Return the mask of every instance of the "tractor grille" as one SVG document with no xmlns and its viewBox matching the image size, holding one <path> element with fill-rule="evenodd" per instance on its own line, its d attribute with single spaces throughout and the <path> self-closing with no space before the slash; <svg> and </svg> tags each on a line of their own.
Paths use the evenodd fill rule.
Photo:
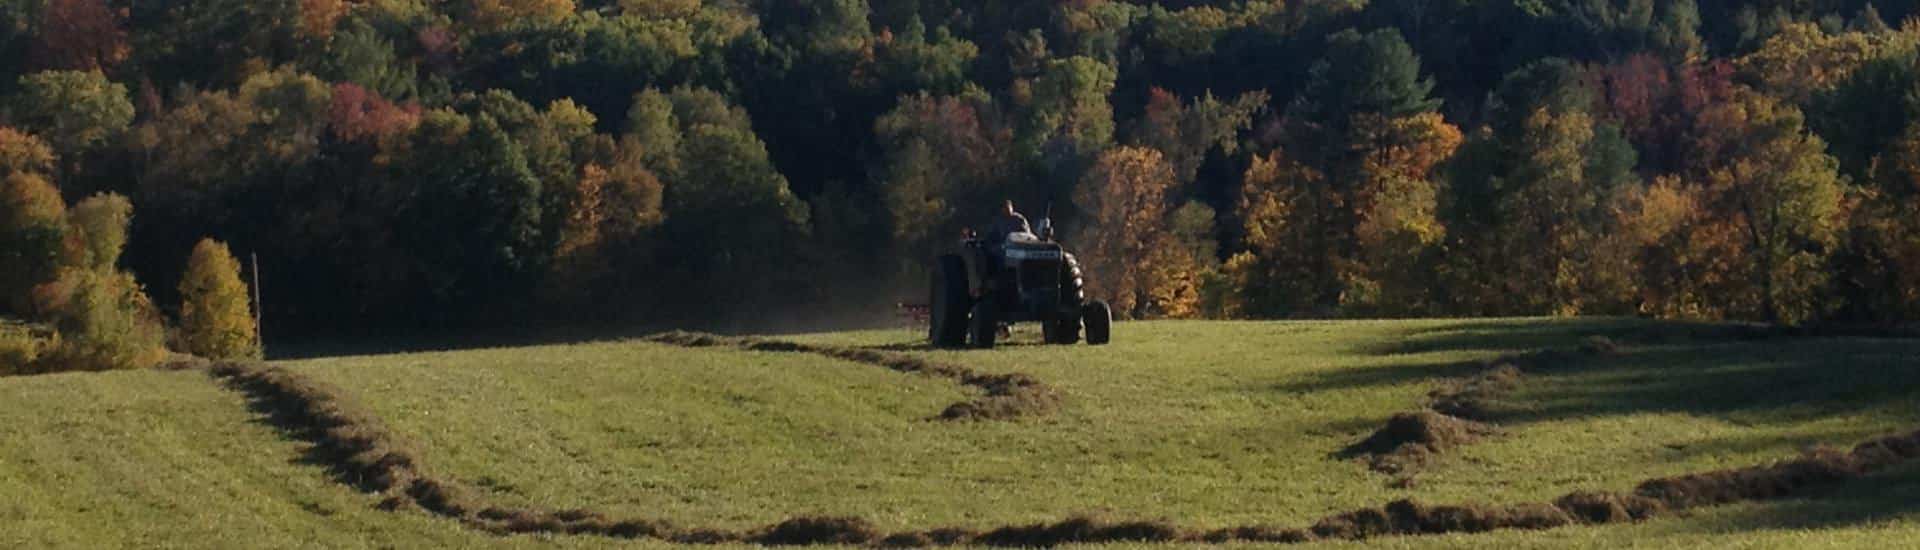
<svg viewBox="0 0 1920 550">
<path fill-rule="evenodd" d="M 1020 263 L 1019 268 L 1020 287 L 1025 291 L 1057 290 L 1059 286 L 1060 267 L 1058 262 L 1045 260 L 1027 260 Z"/>
</svg>

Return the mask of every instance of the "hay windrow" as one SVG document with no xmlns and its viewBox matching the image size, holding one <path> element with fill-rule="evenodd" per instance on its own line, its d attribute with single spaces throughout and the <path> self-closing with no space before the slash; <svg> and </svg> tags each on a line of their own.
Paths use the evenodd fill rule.
<svg viewBox="0 0 1920 550">
<path fill-rule="evenodd" d="M 1080 516 L 1057 522 L 975 529 L 945 528 L 884 534 L 862 518 L 802 516 L 757 529 L 741 530 L 677 526 L 664 521 L 640 518 L 615 519 L 591 510 L 543 510 L 496 505 L 478 491 L 430 473 L 414 449 L 373 416 L 330 387 L 280 367 L 247 363 L 219 363 L 206 367 L 213 376 L 252 398 L 253 406 L 290 435 L 311 442 L 313 458 L 331 467 L 342 481 L 383 496 L 378 507 L 390 511 L 419 510 L 456 520 L 471 528 L 500 535 L 534 533 L 654 539 L 685 544 L 839 545 L 907 547 L 969 545 L 1011 547 L 1046 547 L 1079 543 L 1142 542 L 1232 542 L 1295 543 L 1324 539 L 1363 540 L 1380 537 L 1482 532 L 1509 529 L 1545 529 L 1574 524 L 1609 524 L 1639 521 L 1682 510 L 1794 496 L 1860 478 L 1920 458 L 1920 431 L 1862 442 L 1849 450 L 1819 449 L 1795 459 L 1754 466 L 1647 480 L 1628 493 L 1577 491 L 1550 502 L 1500 505 L 1431 505 L 1409 500 L 1331 515 L 1305 528 L 1280 528 L 1261 525 L 1202 530 L 1164 521 L 1114 521 Z"/>
<path fill-rule="evenodd" d="M 1518 388 L 1524 380 L 1524 371 L 1557 367 L 1580 356 L 1604 356 L 1617 354 L 1620 348 L 1608 338 L 1596 336 L 1583 340 L 1578 354 L 1553 350 L 1543 350 L 1510 355 L 1478 363 L 1479 373 L 1466 378 L 1442 381 L 1429 395 L 1429 401 L 1424 409 L 1392 416 L 1388 423 L 1360 441 L 1334 454 L 1337 458 L 1361 460 L 1372 470 L 1389 475 L 1405 474 L 1429 463 L 1436 455 L 1500 432 L 1492 422 L 1491 403 Z M 1397 483 L 1412 484 L 1411 478 L 1404 478 Z"/>
<path fill-rule="evenodd" d="M 904 353 L 854 347 L 812 344 L 755 337 L 740 337 L 681 331 L 675 331 L 644 337 L 643 341 L 691 348 L 730 347 L 752 351 L 811 354 L 890 369 L 898 372 L 943 378 L 980 390 L 982 395 L 971 400 L 952 404 L 933 418 L 940 420 L 1006 420 L 1049 414 L 1057 408 L 1061 400 L 1059 392 L 1037 379 L 1022 373 L 996 374 L 981 373 L 963 365 L 934 361 Z"/>
<path fill-rule="evenodd" d="M 1394 415 L 1386 425 L 1364 440 L 1344 450 L 1342 455 L 1363 458 L 1373 470 L 1390 474 L 1402 473 L 1426 464 L 1433 456 L 1497 433 L 1496 429 L 1489 425 L 1428 410 L 1412 413 L 1403 413 Z"/>
<path fill-rule="evenodd" d="M 1437 413 L 1468 420 L 1483 421 L 1489 420 L 1491 416 L 1488 410 L 1489 402 L 1518 388 L 1523 378 L 1521 369 L 1509 362 L 1494 362 L 1491 367 L 1472 377 L 1463 380 L 1446 382 L 1429 394 L 1431 401 L 1428 408 Z"/>
</svg>

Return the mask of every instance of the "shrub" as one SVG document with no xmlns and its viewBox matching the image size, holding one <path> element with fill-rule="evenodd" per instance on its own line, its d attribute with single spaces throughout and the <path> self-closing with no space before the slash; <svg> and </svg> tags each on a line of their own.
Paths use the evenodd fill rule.
<svg viewBox="0 0 1920 550">
<path fill-rule="evenodd" d="M 123 272 L 100 272 L 69 269 L 59 279 L 36 290 L 36 297 L 49 312 L 60 337 L 59 345 L 43 358 L 44 371 L 133 369 L 151 367 L 165 358 L 164 331 L 157 311 L 133 276 Z"/>
<path fill-rule="evenodd" d="M 63 241 L 67 233 L 66 208 L 58 190 L 40 176 L 19 171 L 0 181 L 0 312 L 28 313 L 29 293 L 34 287 L 50 280 L 57 274 Z"/>
<path fill-rule="evenodd" d="M 0 320 L 0 376 L 34 373 L 39 363 L 38 359 L 58 344 L 58 337 L 46 328 L 14 323 Z"/>
<path fill-rule="evenodd" d="M 256 326 L 252 317 L 247 285 L 240 280 L 238 263 L 224 243 L 211 239 L 202 239 L 193 249 L 179 287 L 182 299 L 179 330 L 183 351 L 213 359 L 259 358 L 260 350 Z"/>
</svg>

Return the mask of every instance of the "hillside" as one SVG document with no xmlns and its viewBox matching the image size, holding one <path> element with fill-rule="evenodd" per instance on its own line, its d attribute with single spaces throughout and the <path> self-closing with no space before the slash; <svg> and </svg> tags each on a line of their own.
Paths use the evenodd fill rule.
<svg viewBox="0 0 1920 550">
<path fill-rule="evenodd" d="M 267 290 L 257 308 L 271 348 L 325 338 L 438 337 L 543 324 L 767 329 L 882 317 L 895 302 L 920 299 L 934 258 L 965 228 L 984 229 L 1009 200 L 1037 226 L 1043 216 L 1085 264 L 1087 289 L 1127 319 L 1277 319 L 1628 315 L 1774 323 L 1915 323 L 1920 308 L 1920 6 L 1912 0 L 1177 0 L 196 0 L 0 0 L 0 197 L 0 242 L 22 254 L 0 268 L 0 315 L 48 317 L 28 300 L 73 267 L 76 228 L 133 216 L 137 228 L 113 240 L 88 228 L 89 250 L 126 250 L 125 258 L 86 262 L 131 274 L 160 311 L 177 312 L 191 252 L 213 238 Z M 77 203 L 92 198 L 130 210 L 87 223 Z"/>
<path fill-rule="evenodd" d="M 1057 404 L 1008 419 L 938 420 L 943 410 L 981 392 L 946 379 L 780 349 L 690 348 L 640 341 L 321 359 L 281 364 L 294 374 L 322 382 L 384 422 L 433 472 L 503 506 L 596 512 L 729 530 L 748 529 L 803 515 L 862 517 L 884 532 L 944 526 L 977 528 L 1057 520 L 1082 512 L 1208 529 L 1242 525 L 1306 526 L 1325 516 L 1406 498 L 1439 504 L 1539 502 L 1576 490 L 1628 491 L 1641 480 L 1782 461 L 1817 443 L 1844 446 L 1920 426 L 1920 341 L 1862 339 L 1733 340 L 1711 330 L 1636 321 L 1463 321 L 1128 324 L 1112 348 L 1009 346 L 989 353 L 918 350 L 905 330 L 805 335 L 786 340 L 819 346 L 870 346 L 990 374 L 1025 373 L 1059 395 Z M 607 546 L 631 541 L 589 536 L 496 536 L 418 510 L 382 511 L 379 498 L 349 488 L 272 409 L 202 372 L 149 371 L 0 378 L 0 493 L 18 496 L 0 504 L 0 545 L 15 547 L 190 546 L 250 547 Z M 1511 546 L 1633 546 L 1886 547 L 1920 534 L 1920 468 L 1905 466 L 1776 501 L 1703 508 L 1635 524 L 1374 540 L 1386 547 Z M 1498 433 L 1443 451 L 1407 471 L 1387 475 L 1339 454 L 1399 413 L 1422 408 L 1431 391 L 1484 370 L 1484 361 L 1535 349 L 1564 350 L 1553 363 L 1529 362 L 1517 384 L 1477 402 Z M 1621 345 L 1612 353 L 1578 353 L 1597 334 Z"/>
</svg>

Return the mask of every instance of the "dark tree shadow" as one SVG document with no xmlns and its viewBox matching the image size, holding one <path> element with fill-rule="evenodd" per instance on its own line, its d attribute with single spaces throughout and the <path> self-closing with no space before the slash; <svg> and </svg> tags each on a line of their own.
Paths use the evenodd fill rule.
<svg viewBox="0 0 1920 550">
<path fill-rule="evenodd" d="M 1893 407 L 1909 407 L 1920 399 L 1920 340 L 1876 339 L 1807 339 L 1733 343 L 1678 344 L 1629 348 L 1617 355 L 1567 363 L 1529 372 L 1531 381 L 1512 397 L 1521 401 L 1499 416 L 1503 422 L 1529 422 L 1648 412 L 1672 412 L 1722 417 L 1738 423 L 1743 418 L 1766 418 L 1770 421 L 1800 421 Z"/>
<path fill-rule="evenodd" d="M 1475 373 L 1485 367 L 1480 361 L 1453 362 L 1419 361 L 1382 366 L 1347 368 L 1319 374 L 1303 380 L 1275 384 L 1265 389 L 1271 391 L 1285 393 L 1311 393 L 1379 386 L 1393 386 L 1415 381 L 1467 376 Z"/>
<path fill-rule="evenodd" d="M 372 480 L 366 479 L 340 466 L 349 456 L 322 443 L 326 438 L 322 428 L 314 424 L 311 417 L 302 413 L 300 405 L 291 399 L 277 396 L 272 392 L 230 379 L 215 378 L 215 382 L 242 393 L 249 410 L 257 415 L 251 422 L 272 428 L 288 440 L 298 442 L 302 448 L 298 455 L 288 461 L 293 464 L 323 469 L 332 481 L 346 485 L 364 493 L 376 493 L 384 489 Z"/>
<path fill-rule="evenodd" d="M 1682 529 L 1699 532 L 1794 530 L 1810 530 L 1852 527 L 1905 519 L 1910 522 L 1920 516 L 1920 464 L 1909 464 L 1824 490 L 1811 492 L 1801 497 L 1716 513 L 1711 521 L 1688 521 L 1680 523 Z"/>
<path fill-rule="evenodd" d="M 1377 355 L 1396 355 L 1464 351 L 1495 352 L 1515 352 L 1546 348 L 1563 348 L 1577 346 L 1582 340 L 1597 336 L 1623 343 L 1664 343 L 1682 341 L 1721 340 L 1735 339 L 1744 332 L 1741 325 L 1596 317 L 1592 318 L 1498 320 L 1466 320 L 1434 326 L 1406 330 L 1400 339 L 1362 347 L 1361 352 Z"/>
<path fill-rule="evenodd" d="M 1467 321 L 1409 330 L 1402 341 L 1381 343 L 1371 351 L 1394 359 L 1389 365 L 1329 372 L 1306 381 L 1267 389 L 1278 391 L 1310 391 L 1405 383 L 1411 380 L 1462 377 L 1482 368 L 1480 360 L 1457 365 L 1436 362 L 1424 354 L 1462 352 L 1489 357 L 1546 349 L 1573 350 L 1593 336 L 1604 336 L 1621 345 L 1615 353 L 1569 353 L 1522 365 L 1525 374 L 1516 390 L 1489 398 L 1485 418 L 1503 426 L 1656 413 L 1715 418 L 1735 425 L 1778 426 L 1862 416 L 1920 425 L 1920 339 L 1865 337 L 1806 337 L 1717 325 L 1604 319 L 1535 322 Z M 1920 511 L 1920 466 L 1911 466 L 1802 498 L 1738 511 L 1733 520 L 1741 529 L 1814 528 L 1844 526 Z M 1840 426 L 1817 431 L 1756 429 L 1699 440 L 1678 441 L 1664 445 L 1672 460 L 1751 453 L 1767 449 L 1847 446 L 1886 434 L 1887 421 L 1854 427 Z"/>
</svg>

